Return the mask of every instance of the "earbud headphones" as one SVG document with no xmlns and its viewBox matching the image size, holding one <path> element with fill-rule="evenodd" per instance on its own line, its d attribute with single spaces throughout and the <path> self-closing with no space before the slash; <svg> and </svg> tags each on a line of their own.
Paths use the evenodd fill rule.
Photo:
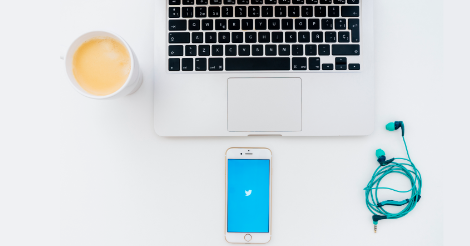
<svg viewBox="0 0 470 246">
<path fill-rule="evenodd" d="M 373 214 L 372 218 L 375 232 L 377 231 L 377 225 L 379 220 L 388 219 L 397 219 L 406 215 L 412 211 L 421 198 L 421 193 L 422 181 L 420 173 L 411 160 L 404 136 L 405 134 L 405 127 L 403 121 L 395 121 L 386 125 L 386 130 L 393 131 L 400 129 L 402 129 L 402 136 L 408 158 L 394 158 L 387 160 L 384 151 L 381 149 L 376 150 L 377 161 L 380 165 L 374 173 L 366 188 L 365 187 L 366 204 L 368 208 Z M 387 175 L 393 173 L 398 173 L 407 177 L 412 185 L 411 189 L 407 191 L 400 191 L 387 187 L 379 187 L 381 180 Z M 379 189 L 386 189 L 401 193 L 406 193 L 411 192 L 411 197 L 402 201 L 387 200 L 380 202 L 377 196 Z M 390 213 L 383 208 L 388 205 L 391 206 L 406 206 L 403 210 L 397 213 Z M 400 163 L 397 161 L 402 161 L 405 163 Z"/>
</svg>

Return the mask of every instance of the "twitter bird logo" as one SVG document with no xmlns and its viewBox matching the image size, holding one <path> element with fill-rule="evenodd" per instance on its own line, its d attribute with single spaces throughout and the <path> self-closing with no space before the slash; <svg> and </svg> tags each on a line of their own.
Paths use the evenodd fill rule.
<svg viewBox="0 0 470 246">
<path fill-rule="evenodd" d="M 252 192 L 252 190 L 251 190 L 246 191 L 245 189 L 245 192 L 246 196 L 250 196 Z"/>
</svg>

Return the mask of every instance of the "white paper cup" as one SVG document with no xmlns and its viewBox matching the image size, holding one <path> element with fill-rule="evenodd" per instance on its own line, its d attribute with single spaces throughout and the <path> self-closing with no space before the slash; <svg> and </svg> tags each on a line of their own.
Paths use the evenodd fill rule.
<svg viewBox="0 0 470 246">
<path fill-rule="evenodd" d="M 112 99 L 121 97 L 132 94 L 137 91 L 140 87 L 143 81 L 143 77 L 137 58 L 135 54 L 127 43 L 119 36 L 110 32 L 102 31 L 93 31 L 84 34 L 77 38 L 69 47 L 65 56 L 65 64 L 66 70 L 69 80 L 74 88 L 81 94 L 89 98 L 96 99 Z M 111 94 L 103 96 L 99 96 L 93 95 L 84 90 L 77 82 L 73 73 L 73 57 L 78 48 L 86 41 L 96 37 L 108 37 L 113 38 L 118 41 L 125 46 L 127 50 L 130 55 L 131 61 L 131 69 L 127 80 L 121 88 L 115 92 Z"/>
</svg>

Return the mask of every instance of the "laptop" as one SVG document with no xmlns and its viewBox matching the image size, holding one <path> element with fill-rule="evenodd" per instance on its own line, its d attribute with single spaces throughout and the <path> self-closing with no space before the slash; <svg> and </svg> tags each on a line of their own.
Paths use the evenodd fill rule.
<svg viewBox="0 0 470 246">
<path fill-rule="evenodd" d="M 156 133 L 161 136 L 359 136 L 371 134 L 374 128 L 375 107 L 374 66 L 373 0 L 156 0 L 154 84 L 154 124 Z"/>
</svg>

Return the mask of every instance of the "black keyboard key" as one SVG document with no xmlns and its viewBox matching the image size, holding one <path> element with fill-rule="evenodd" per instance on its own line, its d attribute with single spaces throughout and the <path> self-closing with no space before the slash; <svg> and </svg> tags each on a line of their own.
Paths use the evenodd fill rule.
<svg viewBox="0 0 470 246">
<path fill-rule="evenodd" d="M 192 18 L 193 16 L 193 7 L 183 7 L 182 10 L 182 17 L 185 18 Z"/>
<path fill-rule="evenodd" d="M 180 0 L 170 0 L 169 3 L 169 5 L 180 5 Z"/>
<path fill-rule="evenodd" d="M 229 5 L 234 5 L 235 4 L 235 0 L 224 0 L 224 4 Z"/>
<path fill-rule="evenodd" d="M 292 45 L 292 55 L 295 56 L 303 56 L 304 54 L 303 45 Z"/>
<path fill-rule="evenodd" d="M 350 33 L 348 32 L 339 32 L 338 35 L 338 42 L 343 43 L 349 43 L 350 39 Z"/>
<path fill-rule="evenodd" d="M 335 19 L 335 29 L 340 30 L 346 30 L 346 19 Z"/>
<path fill-rule="evenodd" d="M 239 55 L 240 56 L 250 56 L 250 45 L 239 45 L 238 49 Z"/>
<path fill-rule="evenodd" d="M 317 54 L 317 45 L 306 45 L 305 48 L 305 54 L 308 56 L 316 56 Z"/>
<path fill-rule="evenodd" d="M 223 56 L 224 52 L 223 53 L 224 46 L 222 45 L 213 45 L 212 48 L 212 56 Z"/>
<path fill-rule="evenodd" d="M 360 42 L 360 29 L 359 25 L 360 21 L 359 19 L 349 19 L 349 30 L 351 30 L 351 41 L 354 42 Z"/>
<path fill-rule="evenodd" d="M 178 7 L 170 7 L 169 10 L 169 18 L 179 18 L 180 16 L 180 8 Z"/>
<path fill-rule="evenodd" d="M 228 32 L 219 32 L 218 37 L 219 44 L 220 43 L 230 43 L 230 33 Z"/>
<path fill-rule="evenodd" d="M 278 19 L 268 19 L 268 29 L 271 30 L 280 30 L 280 20 Z"/>
<path fill-rule="evenodd" d="M 291 17 L 300 17 L 300 7 L 298 6 L 289 6 L 288 9 L 288 16 Z"/>
<path fill-rule="evenodd" d="M 285 6 L 275 6 L 275 17 L 286 17 L 287 15 L 287 11 Z"/>
<path fill-rule="evenodd" d="M 318 0 L 306 0 L 306 3 L 309 4 L 318 4 Z"/>
<path fill-rule="evenodd" d="M 196 7 L 195 9 L 196 15 L 195 13 L 196 17 L 198 17 L 203 18 L 207 16 L 207 8 L 205 7 Z"/>
<path fill-rule="evenodd" d="M 222 7 L 222 17 L 233 17 L 233 7 L 229 6 L 227 7 Z"/>
<path fill-rule="evenodd" d="M 309 30 L 319 30 L 320 28 L 320 20 L 318 19 L 309 19 L 308 22 L 308 26 Z"/>
<path fill-rule="evenodd" d="M 192 71 L 194 70 L 193 65 L 193 58 L 183 58 L 182 61 L 182 71 Z"/>
<path fill-rule="evenodd" d="M 213 30 L 213 20 L 202 20 L 202 30 Z"/>
<path fill-rule="evenodd" d="M 190 43 L 190 33 L 188 32 L 170 32 L 169 35 L 169 43 Z"/>
<path fill-rule="evenodd" d="M 240 22 L 242 22 L 242 30 L 253 30 L 253 20 L 251 19 L 244 19 Z"/>
<path fill-rule="evenodd" d="M 347 70 L 347 65 L 335 65 L 335 69 L 338 70 Z"/>
<path fill-rule="evenodd" d="M 197 54 L 197 46 L 195 45 L 186 45 L 185 48 L 185 56 L 196 56 Z"/>
<path fill-rule="evenodd" d="M 333 70 L 334 67 L 333 64 L 323 64 L 322 66 L 322 70 Z"/>
<path fill-rule="evenodd" d="M 307 70 L 307 58 L 303 57 L 301 58 L 292 58 L 292 70 Z"/>
<path fill-rule="evenodd" d="M 312 42 L 315 43 L 323 43 L 323 32 L 312 32 Z"/>
<path fill-rule="evenodd" d="M 196 4 L 199 5 L 207 5 L 208 4 L 208 0 L 196 0 Z"/>
<path fill-rule="evenodd" d="M 265 4 L 277 4 L 277 0 L 265 0 Z"/>
<path fill-rule="evenodd" d="M 290 0 L 279 0 L 279 4 L 290 4 L 291 3 Z"/>
<path fill-rule="evenodd" d="M 290 58 L 282 58 L 274 57 L 264 58 L 266 57 L 258 58 L 248 58 L 226 58 L 226 71 L 239 71 L 252 70 L 256 71 L 269 70 L 290 70 Z"/>
<path fill-rule="evenodd" d="M 332 4 L 332 0 L 320 0 L 320 4 Z"/>
<path fill-rule="evenodd" d="M 223 62 L 224 64 L 223 58 L 209 58 L 209 71 L 223 71 Z"/>
<path fill-rule="evenodd" d="M 247 15 L 247 13 L 246 6 L 238 6 L 236 7 L 235 8 L 235 17 L 246 17 Z"/>
<path fill-rule="evenodd" d="M 237 0 L 237 3 L 240 4 L 249 4 L 249 0 Z"/>
<path fill-rule="evenodd" d="M 240 30 L 240 20 L 238 19 L 230 19 L 228 22 L 228 29 L 231 30 Z"/>
<path fill-rule="evenodd" d="M 233 32 L 232 35 L 232 43 L 243 43 L 243 32 Z"/>
<path fill-rule="evenodd" d="M 258 42 L 261 43 L 270 43 L 270 33 L 268 32 L 259 32 L 258 35 Z"/>
<path fill-rule="evenodd" d="M 210 0 L 210 4 L 213 5 L 218 5 L 222 4 L 222 0 Z"/>
<path fill-rule="evenodd" d="M 324 6 L 315 6 L 315 16 L 318 17 L 326 17 L 326 7 Z"/>
<path fill-rule="evenodd" d="M 180 71 L 180 58 L 170 58 L 169 61 L 169 71 Z"/>
<path fill-rule="evenodd" d="M 256 19 L 255 21 L 254 19 L 255 25 L 255 29 L 258 30 L 266 30 L 267 28 L 267 26 L 266 19 Z"/>
<path fill-rule="evenodd" d="M 263 4 L 263 0 L 251 0 L 251 4 Z"/>
<path fill-rule="evenodd" d="M 209 7 L 209 17 L 220 17 L 220 7 Z"/>
<path fill-rule="evenodd" d="M 306 30 L 307 28 L 307 20 L 305 19 L 296 19 L 295 22 L 295 29 L 298 30 Z"/>
<path fill-rule="evenodd" d="M 295 4 L 304 4 L 305 1 L 303 0 L 293 0 L 292 3 Z"/>
<path fill-rule="evenodd" d="M 288 43 L 296 43 L 297 41 L 297 33 L 295 32 L 285 32 L 285 42 Z"/>
<path fill-rule="evenodd" d="M 334 0 L 334 4 L 346 4 L 346 0 Z"/>
<path fill-rule="evenodd" d="M 262 6 L 261 10 L 262 14 L 262 17 L 273 17 L 274 15 L 273 7 L 271 6 Z"/>
<path fill-rule="evenodd" d="M 293 19 L 282 19 L 282 29 L 285 30 L 293 30 Z"/>
<path fill-rule="evenodd" d="M 290 45 L 279 45 L 279 55 L 282 56 L 290 56 Z"/>
<path fill-rule="evenodd" d="M 321 63 L 320 62 L 320 58 L 316 57 L 311 57 L 313 58 L 309 58 L 309 70 L 320 70 Z"/>
<path fill-rule="evenodd" d="M 330 54 L 330 45 L 318 45 L 318 52 L 320 56 L 329 56 Z"/>
<path fill-rule="evenodd" d="M 331 17 L 339 17 L 339 6 L 328 6 L 328 16 Z"/>
<path fill-rule="evenodd" d="M 196 71 L 206 71 L 207 69 L 207 58 L 196 58 L 195 61 L 195 65 Z"/>
<path fill-rule="evenodd" d="M 302 6 L 302 17 L 313 17 L 313 6 Z"/>
<path fill-rule="evenodd" d="M 298 42 L 301 43 L 309 43 L 310 41 L 310 33 L 308 32 L 299 32 L 298 35 Z"/>
<path fill-rule="evenodd" d="M 225 52 L 226 56 L 236 56 L 237 54 L 237 46 L 235 45 L 226 45 L 225 48 Z"/>
<path fill-rule="evenodd" d="M 252 6 L 248 7 L 248 16 L 251 17 L 259 17 L 260 15 L 260 7 L 258 6 Z"/>
<path fill-rule="evenodd" d="M 217 43 L 217 33 L 215 32 L 206 32 L 205 35 L 205 43 Z"/>
<path fill-rule="evenodd" d="M 266 56 L 276 56 L 277 54 L 277 45 L 266 45 L 265 48 L 265 52 Z"/>
<path fill-rule="evenodd" d="M 360 0 L 348 0 L 348 4 L 359 4 Z"/>
<path fill-rule="evenodd" d="M 272 32 L 272 42 L 275 43 L 283 43 L 283 39 L 284 41 L 283 36 L 284 34 L 281 32 Z"/>
<path fill-rule="evenodd" d="M 257 41 L 257 33 L 255 32 L 246 32 L 245 35 L 245 43 L 256 43 Z"/>
<path fill-rule="evenodd" d="M 352 56 L 359 56 L 360 54 L 360 45 L 354 45 L 356 44 L 351 45 L 347 44 L 337 44 L 332 46 L 332 55 L 337 56 L 337 55 Z"/>
<path fill-rule="evenodd" d="M 338 57 L 336 58 L 335 59 L 335 66 L 336 70 L 347 70 L 347 58 L 345 57 Z"/>
<path fill-rule="evenodd" d="M 227 20 L 225 19 L 216 19 L 215 22 L 215 29 L 218 30 L 226 30 L 227 28 Z"/>
<path fill-rule="evenodd" d="M 194 5 L 194 0 L 181 0 L 183 1 L 183 5 Z"/>
<path fill-rule="evenodd" d="M 360 64 L 349 64 L 349 70 L 360 70 Z"/>
<path fill-rule="evenodd" d="M 170 45 L 168 50 L 169 52 L 169 56 L 183 56 L 183 45 Z"/>
<path fill-rule="evenodd" d="M 192 35 L 192 43 L 203 43 L 203 33 L 201 32 L 193 32 Z"/>
<path fill-rule="evenodd" d="M 328 43 L 336 43 L 337 40 L 336 39 L 337 37 L 336 32 L 325 32 L 325 42 Z"/>
<path fill-rule="evenodd" d="M 169 30 L 172 31 L 185 31 L 186 29 L 186 20 L 169 20 Z"/>
<path fill-rule="evenodd" d="M 263 45 L 253 45 L 252 48 L 252 55 L 255 56 L 263 56 Z"/>
<path fill-rule="evenodd" d="M 333 30 L 333 26 L 334 22 L 333 19 L 322 19 L 322 29 L 325 30 Z"/>
<path fill-rule="evenodd" d="M 200 30 L 200 20 L 196 20 L 192 19 L 194 20 L 189 20 L 189 25 L 188 29 L 191 30 L 198 30 L 196 31 Z"/>
<path fill-rule="evenodd" d="M 359 17 L 359 6 L 342 6 L 341 9 L 341 13 L 342 17 Z"/>
<path fill-rule="evenodd" d="M 210 56 L 210 45 L 199 45 L 198 48 L 198 55 L 201 56 Z"/>
</svg>

